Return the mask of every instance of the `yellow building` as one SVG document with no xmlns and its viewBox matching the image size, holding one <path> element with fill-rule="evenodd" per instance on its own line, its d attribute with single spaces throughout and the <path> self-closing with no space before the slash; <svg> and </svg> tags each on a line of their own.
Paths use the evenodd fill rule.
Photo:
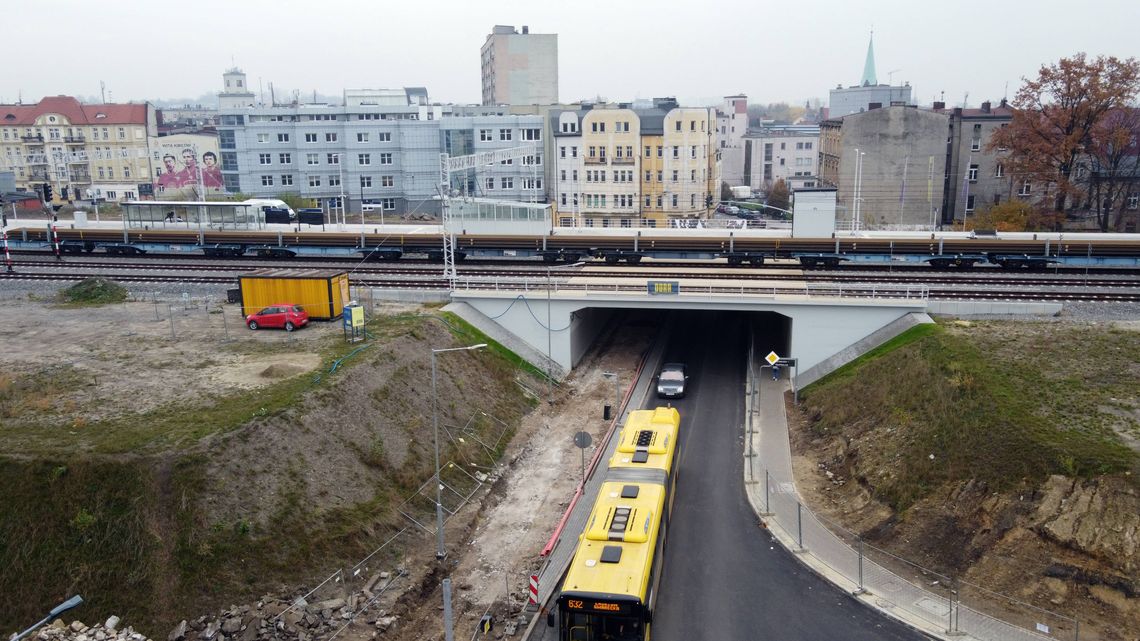
<svg viewBox="0 0 1140 641">
<path fill-rule="evenodd" d="M 11 171 L 15 174 L 17 189 L 43 194 L 44 186 L 49 185 L 53 203 L 62 203 L 70 200 L 96 198 L 113 201 L 136 199 L 140 196 L 140 185 L 149 185 L 152 173 L 148 151 L 150 141 L 158 135 L 155 108 L 148 103 L 84 105 L 71 96 L 46 97 L 33 105 L 0 105 L 0 170 Z"/>
<path fill-rule="evenodd" d="M 720 159 L 715 140 L 715 111 L 702 108 L 679 108 L 673 99 L 657 99 L 652 108 L 594 106 L 581 110 L 563 111 L 552 115 L 553 138 L 557 162 L 552 197 L 560 226 L 637 226 L 660 227 L 672 224 L 674 220 L 695 219 L 710 216 L 720 185 Z"/>
</svg>

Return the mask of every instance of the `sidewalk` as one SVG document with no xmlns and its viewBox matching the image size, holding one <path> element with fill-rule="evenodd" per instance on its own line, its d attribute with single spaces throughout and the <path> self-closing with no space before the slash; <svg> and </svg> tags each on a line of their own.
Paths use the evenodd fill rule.
<svg viewBox="0 0 1140 641">
<path fill-rule="evenodd" d="M 786 377 L 776 381 L 757 367 L 759 386 L 754 391 L 750 382 L 746 401 L 747 415 L 752 423 L 751 444 L 753 455 L 745 451 L 745 487 L 751 505 L 772 535 L 810 569 L 863 603 L 923 633 L 939 639 L 970 640 L 979 638 L 960 632 L 964 619 L 981 616 L 955 604 L 944 596 L 924 590 L 864 558 L 855 549 L 816 520 L 798 494 L 793 473 L 783 393 L 792 389 Z M 1017 629 L 1020 634 L 1000 638 L 1042 639 L 1030 632 Z M 749 426 L 745 424 L 746 447 L 749 441 Z"/>
</svg>

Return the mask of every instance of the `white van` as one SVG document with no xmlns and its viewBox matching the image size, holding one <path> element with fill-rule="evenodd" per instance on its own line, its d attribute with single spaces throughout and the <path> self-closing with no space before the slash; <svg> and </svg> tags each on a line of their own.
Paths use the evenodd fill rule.
<svg viewBox="0 0 1140 641">
<path fill-rule="evenodd" d="M 296 212 L 283 201 L 278 199 L 250 199 L 242 202 L 245 204 L 257 206 L 262 212 L 266 208 L 283 209 L 288 211 L 290 220 L 296 220 Z"/>
</svg>

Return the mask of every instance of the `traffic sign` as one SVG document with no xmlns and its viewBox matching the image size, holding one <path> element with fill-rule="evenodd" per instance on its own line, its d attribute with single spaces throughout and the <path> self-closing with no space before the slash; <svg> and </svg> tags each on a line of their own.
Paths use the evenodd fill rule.
<svg viewBox="0 0 1140 641">
<path fill-rule="evenodd" d="M 780 360 L 780 356 L 774 351 L 770 351 L 765 358 L 765 359 L 770 365 L 774 365 Z"/>
</svg>

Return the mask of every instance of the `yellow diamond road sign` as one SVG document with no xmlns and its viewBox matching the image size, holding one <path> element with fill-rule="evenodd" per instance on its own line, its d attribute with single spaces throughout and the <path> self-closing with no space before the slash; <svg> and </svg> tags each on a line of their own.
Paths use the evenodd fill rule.
<svg viewBox="0 0 1140 641">
<path fill-rule="evenodd" d="M 764 358 L 770 365 L 774 365 L 780 360 L 780 356 L 773 351 L 772 351 Z"/>
</svg>

